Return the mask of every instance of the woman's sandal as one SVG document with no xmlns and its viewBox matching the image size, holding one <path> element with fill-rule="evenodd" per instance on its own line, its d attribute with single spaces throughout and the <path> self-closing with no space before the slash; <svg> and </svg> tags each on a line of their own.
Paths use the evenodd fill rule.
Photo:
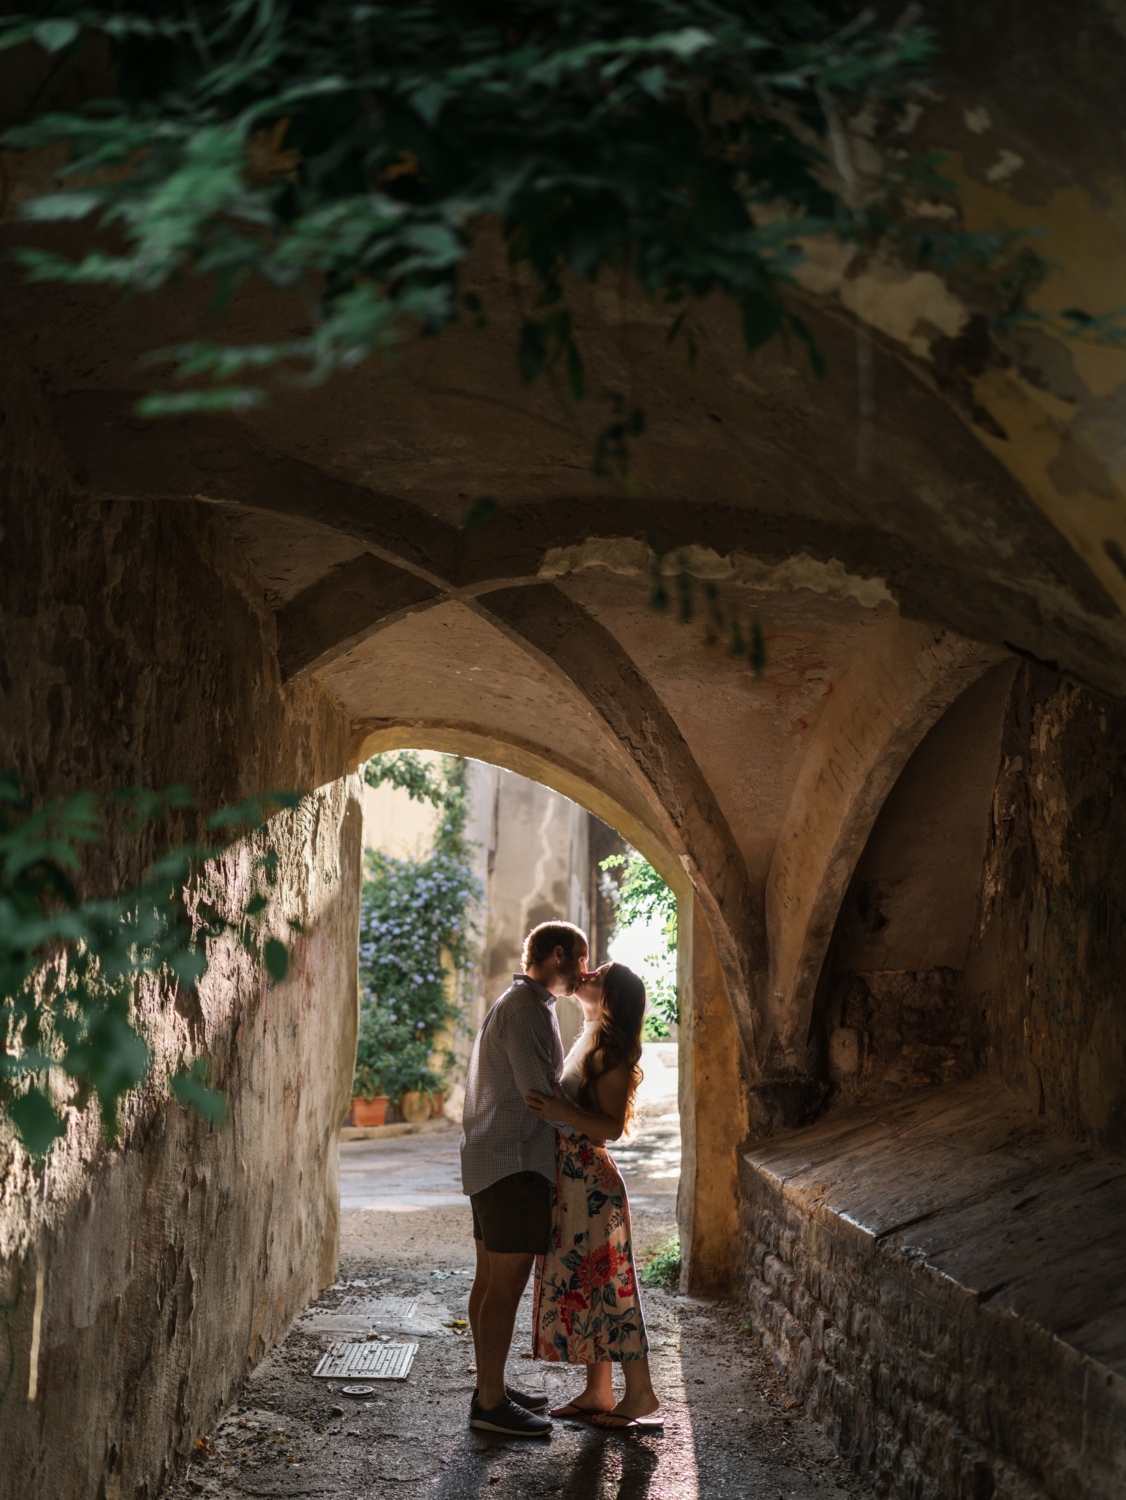
<svg viewBox="0 0 1126 1500">
<path fill-rule="evenodd" d="M 594 1414 L 591 1419 L 594 1424 L 604 1430 L 615 1431 L 631 1429 L 655 1431 L 663 1429 L 663 1416 L 659 1413 L 636 1417 L 628 1417 L 612 1412 Z"/>
<path fill-rule="evenodd" d="M 591 1409 L 580 1407 L 572 1403 L 568 1403 L 563 1406 L 551 1409 L 549 1415 L 554 1418 L 575 1418 L 585 1420 L 592 1420 L 597 1416 L 602 1414 Z"/>
</svg>

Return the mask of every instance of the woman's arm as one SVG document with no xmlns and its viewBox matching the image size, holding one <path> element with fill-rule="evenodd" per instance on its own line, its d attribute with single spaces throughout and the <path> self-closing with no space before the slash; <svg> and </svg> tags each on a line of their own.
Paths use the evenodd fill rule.
<svg viewBox="0 0 1126 1500">
<path fill-rule="evenodd" d="M 629 1097 L 630 1073 L 624 1064 L 598 1077 L 595 1086 L 597 1110 L 588 1111 L 571 1102 L 557 1084 L 553 1085 L 555 1095 L 554 1099 L 532 1090 L 525 1094 L 527 1109 L 553 1124 L 564 1124 L 594 1140 L 605 1141 L 618 1139 L 623 1133 Z"/>
</svg>

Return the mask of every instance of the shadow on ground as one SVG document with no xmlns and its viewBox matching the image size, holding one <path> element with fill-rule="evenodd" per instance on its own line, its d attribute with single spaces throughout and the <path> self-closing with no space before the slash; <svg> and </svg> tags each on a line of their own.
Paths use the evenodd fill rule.
<svg viewBox="0 0 1126 1500">
<path fill-rule="evenodd" d="M 187 1470 L 163 1491 L 168 1500 L 203 1494 L 231 1497 L 394 1497 L 398 1500 L 520 1500 L 541 1495 L 577 1500 L 818 1500 L 867 1489 L 841 1462 L 742 1327 L 738 1310 L 653 1289 L 644 1298 L 655 1383 L 665 1403 L 666 1428 L 659 1434 L 605 1433 L 584 1423 L 557 1421 L 551 1439 L 530 1443 L 477 1434 L 466 1425 L 474 1378 L 472 1344 L 456 1324 L 465 1314 L 473 1260 L 469 1210 L 457 1174 L 459 1132 L 350 1143 L 342 1147 L 342 1278 L 258 1366 Z M 332 1337 L 315 1326 L 349 1299 L 387 1296 L 417 1299 L 418 1334 L 419 1351 L 407 1381 L 377 1383 L 370 1399 L 344 1397 L 340 1383 L 312 1379 L 312 1371 Z M 643 1253 L 674 1233 L 679 1139 L 672 1079 L 651 1079 L 638 1141 L 616 1153 L 629 1189 L 636 1246 Z M 582 1384 L 577 1371 L 520 1357 L 530 1348 L 530 1295 L 523 1302 L 508 1374 L 511 1384 L 547 1392 L 555 1405 Z"/>
</svg>

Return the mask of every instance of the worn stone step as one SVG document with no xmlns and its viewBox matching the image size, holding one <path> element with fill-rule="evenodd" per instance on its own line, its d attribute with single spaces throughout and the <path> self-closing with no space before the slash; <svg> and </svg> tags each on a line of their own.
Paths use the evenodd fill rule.
<svg viewBox="0 0 1126 1500">
<path fill-rule="evenodd" d="M 1126 1491 L 1126 1161 L 1060 1136 L 993 1080 L 979 1079 L 854 1112 L 765 1142 L 742 1156 L 746 1240 L 744 1289 L 759 1333 L 805 1391 L 805 1401 L 848 1454 L 860 1457 L 903 1496 L 975 1500 L 984 1495 L 1043 1496 L 1058 1500 L 1108 1500 Z"/>
</svg>

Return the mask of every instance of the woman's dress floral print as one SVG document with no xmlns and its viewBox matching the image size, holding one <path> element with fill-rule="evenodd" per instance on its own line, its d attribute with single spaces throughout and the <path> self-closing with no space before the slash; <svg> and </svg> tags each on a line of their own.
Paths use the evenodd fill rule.
<svg viewBox="0 0 1126 1500">
<path fill-rule="evenodd" d="M 639 1359 L 649 1353 L 632 1255 L 630 1218 L 624 1182 L 607 1150 L 582 1136 L 558 1138 L 551 1249 L 536 1260 L 533 1357 L 574 1364 Z"/>
</svg>

